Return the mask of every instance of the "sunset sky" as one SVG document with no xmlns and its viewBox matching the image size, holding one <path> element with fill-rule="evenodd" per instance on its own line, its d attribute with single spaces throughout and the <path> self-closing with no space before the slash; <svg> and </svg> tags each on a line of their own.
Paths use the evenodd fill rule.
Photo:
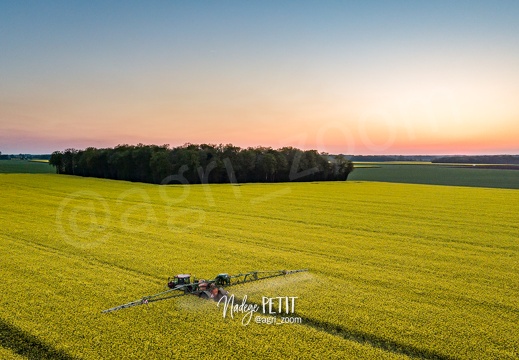
<svg viewBox="0 0 519 360">
<path fill-rule="evenodd" d="M 67 148 L 104 147 L 125 143 L 136 144 L 232 143 L 238 146 L 289 146 L 344 154 L 519 154 L 519 1 L 134 1 L 68 1 L 0 1 L 0 152 L 5 153 L 46 153 Z"/>
</svg>

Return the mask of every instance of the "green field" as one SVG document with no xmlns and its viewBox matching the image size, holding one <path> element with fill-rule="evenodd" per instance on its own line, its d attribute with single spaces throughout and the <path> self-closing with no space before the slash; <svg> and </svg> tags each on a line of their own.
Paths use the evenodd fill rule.
<svg viewBox="0 0 519 360">
<path fill-rule="evenodd" d="M 519 189 L 519 170 L 482 169 L 476 168 L 469 164 L 434 164 L 423 162 L 355 162 L 355 169 L 348 177 L 348 181 L 373 181 L 420 184 L 429 184 L 462 186 Z M 0 160 L 0 174 L 5 173 L 55 173 L 54 167 L 48 165 L 48 160 Z"/>
<path fill-rule="evenodd" d="M 464 164 L 447 164 L 415 163 L 406 163 L 398 162 L 390 163 L 378 162 L 376 163 L 355 163 L 355 170 L 349 175 L 348 180 L 353 181 L 375 181 L 400 183 L 429 184 L 478 187 L 519 189 L 519 170 L 489 169 L 479 168 L 475 166 Z"/>
<path fill-rule="evenodd" d="M 27 160 L 0 160 L 0 174 L 5 173 L 55 173 L 55 168 L 49 165 L 48 161 L 38 160 L 31 161 Z"/>
<path fill-rule="evenodd" d="M 519 190 L 359 182 L 177 186 L 160 186 L 48 174 L 8 174 L 0 177 L 3 190 L 0 211 L 0 236 L 2 296 L 0 300 L 0 358 L 125 359 L 189 357 L 227 358 L 504 359 L 519 358 Z M 167 276 L 185 272 L 209 279 L 221 272 L 235 273 L 256 270 L 310 268 L 310 272 L 229 288 L 238 297 L 260 304 L 262 296 L 297 296 L 296 314 L 303 323 L 278 326 L 254 323 L 242 327 L 240 316 L 224 319 L 215 303 L 188 296 L 106 314 L 100 311 L 163 290 Z"/>
</svg>

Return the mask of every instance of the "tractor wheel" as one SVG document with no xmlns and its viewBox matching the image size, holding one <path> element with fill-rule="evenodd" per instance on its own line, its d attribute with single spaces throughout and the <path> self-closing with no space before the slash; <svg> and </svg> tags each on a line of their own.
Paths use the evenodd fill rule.
<svg viewBox="0 0 519 360">
<path fill-rule="evenodd" d="M 219 302 L 224 296 L 228 295 L 228 292 L 222 288 L 220 288 L 222 287 L 218 288 L 218 292 L 217 294 L 213 299 L 214 301 Z"/>
<path fill-rule="evenodd" d="M 222 296 L 227 295 L 228 295 L 228 290 L 227 292 L 224 288 L 220 287 L 219 290 L 219 292 Z"/>
</svg>

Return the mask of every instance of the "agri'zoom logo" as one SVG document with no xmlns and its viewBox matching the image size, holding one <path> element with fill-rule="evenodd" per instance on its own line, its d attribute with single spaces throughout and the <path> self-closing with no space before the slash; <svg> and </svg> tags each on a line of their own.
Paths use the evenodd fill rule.
<svg viewBox="0 0 519 360">
<path fill-rule="evenodd" d="M 225 294 L 218 302 L 217 307 L 223 306 L 223 318 L 229 316 L 234 319 L 235 314 L 243 314 L 242 321 L 243 326 L 249 325 L 252 319 L 259 324 L 277 325 L 302 323 L 301 317 L 293 316 L 288 315 L 295 315 L 295 306 L 297 297 L 290 296 L 270 297 L 262 297 L 261 305 L 253 303 L 247 303 L 247 295 L 245 295 L 240 303 L 236 305 L 234 293 L 229 296 Z M 253 315 L 261 311 L 261 315 Z"/>
</svg>

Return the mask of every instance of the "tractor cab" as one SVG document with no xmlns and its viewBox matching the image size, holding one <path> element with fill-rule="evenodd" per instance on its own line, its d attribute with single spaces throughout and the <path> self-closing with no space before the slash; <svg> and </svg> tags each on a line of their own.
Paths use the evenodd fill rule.
<svg viewBox="0 0 519 360">
<path fill-rule="evenodd" d="M 216 285 L 219 286 L 230 285 L 231 279 L 229 275 L 225 273 L 220 273 L 222 274 L 218 274 L 215 279 Z"/>
<path fill-rule="evenodd" d="M 190 284 L 190 279 L 191 275 L 189 274 L 180 274 L 173 277 L 175 278 L 172 279 L 168 278 L 168 287 L 172 289 L 178 286 L 187 285 L 185 284 Z"/>
</svg>

